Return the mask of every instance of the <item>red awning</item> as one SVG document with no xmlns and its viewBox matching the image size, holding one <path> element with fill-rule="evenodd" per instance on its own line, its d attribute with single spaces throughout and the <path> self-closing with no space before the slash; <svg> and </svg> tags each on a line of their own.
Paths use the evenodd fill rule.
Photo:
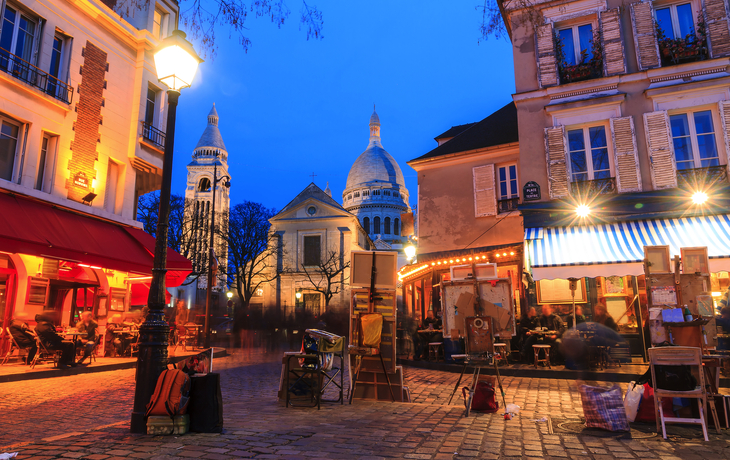
<svg viewBox="0 0 730 460">
<path fill-rule="evenodd" d="M 144 274 L 152 274 L 153 256 L 147 248 L 149 239 L 154 243 L 154 238 L 139 229 L 101 220 L 47 203 L 16 195 L 0 193 L 0 251 L 28 254 L 44 257 L 61 259 L 109 269 Z M 168 249 L 168 264 L 174 275 L 168 284 L 171 288 L 184 271 L 186 275 L 193 269 L 191 263 L 173 250 Z"/>
<path fill-rule="evenodd" d="M 131 285 L 131 294 L 130 305 L 135 306 L 148 305 L 148 301 L 149 291 L 151 286 L 151 282 L 132 282 Z M 171 300 L 171 294 L 165 290 L 165 301 L 168 305 Z"/>
<path fill-rule="evenodd" d="M 166 286 L 168 288 L 180 286 L 193 269 L 190 261 L 172 249 L 168 248 L 167 255 L 167 263 Z M 140 244 L 144 247 L 150 256 L 154 259 L 154 254 L 156 239 L 141 229 L 130 227 L 125 227 L 125 230 Z"/>
</svg>

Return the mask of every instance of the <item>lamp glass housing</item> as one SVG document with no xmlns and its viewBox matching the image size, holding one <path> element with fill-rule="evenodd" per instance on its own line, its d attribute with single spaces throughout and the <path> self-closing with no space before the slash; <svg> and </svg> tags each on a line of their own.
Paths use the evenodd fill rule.
<svg viewBox="0 0 730 460">
<path fill-rule="evenodd" d="M 158 79 L 172 90 L 177 91 L 191 85 L 195 75 L 198 66 L 202 61 L 195 52 L 190 43 L 185 38 L 184 32 L 176 30 L 169 37 L 164 38 L 154 53 L 154 57 Z"/>
<path fill-rule="evenodd" d="M 414 258 L 416 254 L 416 250 L 415 246 L 411 245 L 409 245 L 404 248 L 405 255 L 409 260 Z"/>
</svg>

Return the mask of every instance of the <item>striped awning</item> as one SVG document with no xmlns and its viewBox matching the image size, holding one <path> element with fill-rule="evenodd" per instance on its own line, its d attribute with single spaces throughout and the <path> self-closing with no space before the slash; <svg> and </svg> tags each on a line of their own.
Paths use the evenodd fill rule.
<svg viewBox="0 0 730 460">
<path fill-rule="evenodd" d="M 730 216 L 725 215 L 648 220 L 587 226 L 530 228 L 525 231 L 527 252 L 534 279 L 550 279 L 587 276 L 638 275 L 643 274 L 644 246 L 659 245 L 669 245 L 671 256 L 680 255 L 680 248 L 695 247 L 707 247 L 711 272 L 730 271 Z"/>
</svg>

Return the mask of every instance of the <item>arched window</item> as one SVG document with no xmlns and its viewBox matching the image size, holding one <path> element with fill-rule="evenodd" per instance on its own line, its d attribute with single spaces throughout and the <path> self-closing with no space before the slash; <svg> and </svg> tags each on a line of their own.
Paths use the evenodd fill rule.
<svg viewBox="0 0 730 460">
<path fill-rule="evenodd" d="M 380 217 L 375 217 L 373 222 L 374 224 L 373 234 L 380 234 Z"/>
<path fill-rule="evenodd" d="M 356 197 L 360 197 L 360 192 L 355 192 L 354 195 Z"/>
<path fill-rule="evenodd" d="M 399 220 L 400 219 L 396 218 L 394 220 L 393 230 L 393 234 L 395 235 L 399 235 Z"/>
<path fill-rule="evenodd" d="M 366 233 L 369 234 L 370 232 L 370 219 L 367 217 L 366 216 L 363 220 L 363 227 Z"/>
<path fill-rule="evenodd" d="M 384 233 L 386 234 L 390 234 L 390 227 L 391 221 L 390 217 L 386 217 L 384 220 Z"/>
<path fill-rule="evenodd" d="M 205 177 L 199 181 L 198 190 L 199 191 L 201 192 L 210 191 L 211 187 L 211 182 L 209 178 Z"/>
</svg>

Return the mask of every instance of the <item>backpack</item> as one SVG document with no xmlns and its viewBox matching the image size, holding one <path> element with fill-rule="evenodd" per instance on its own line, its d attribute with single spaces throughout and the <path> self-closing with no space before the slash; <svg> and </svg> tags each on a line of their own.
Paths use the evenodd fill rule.
<svg viewBox="0 0 730 460">
<path fill-rule="evenodd" d="M 471 410 L 488 413 L 496 413 L 499 407 L 495 397 L 495 391 L 493 386 L 483 381 L 478 381 L 474 390 L 474 394 L 471 403 Z M 465 386 L 462 390 L 465 404 L 466 405 L 468 401 L 467 392 L 469 388 Z"/>
<path fill-rule="evenodd" d="M 153 394 L 146 408 L 145 418 L 151 415 L 160 416 L 166 416 L 174 417 L 185 413 L 188 405 L 191 385 L 191 379 L 186 373 L 178 369 L 166 369 L 160 374 Z"/>
</svg>

